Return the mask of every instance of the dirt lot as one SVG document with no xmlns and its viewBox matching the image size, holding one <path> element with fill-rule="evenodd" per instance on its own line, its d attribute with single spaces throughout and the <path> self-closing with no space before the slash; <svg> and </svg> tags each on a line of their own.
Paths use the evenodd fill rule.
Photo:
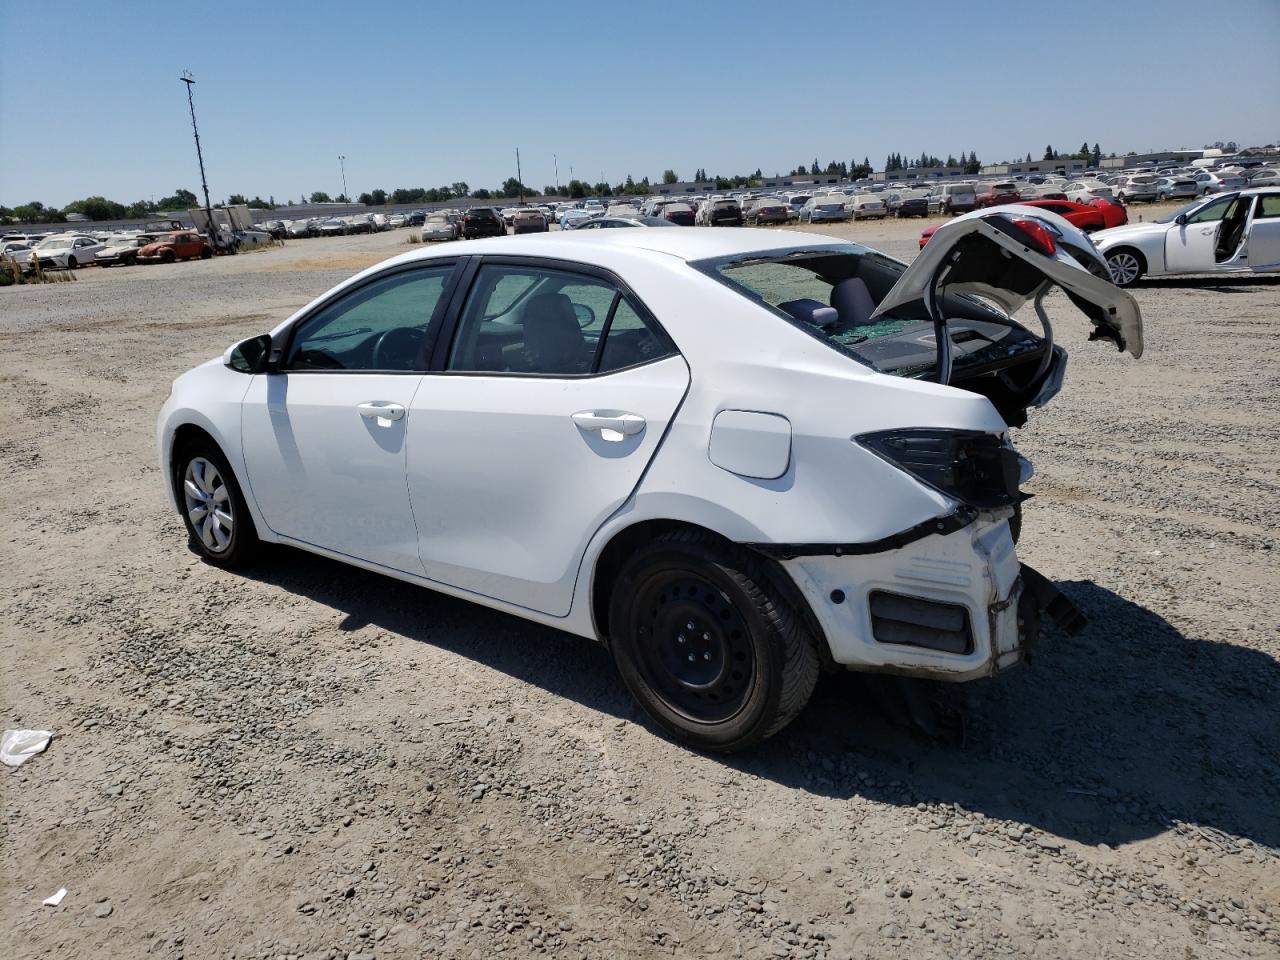
<svg viewBox="0 0 1280 960">
<path fill-rule="evenodd" d="M 1155 281 L 1136 290 L 1146 316 L 1148 352 L 1140 362 L 1085 339 L 1085 322 L 1057 324 L 1072 358 L 1063 394 L 1016 437 L 1037 466 L 1020 552 L 1087 611 L 1093 625 L 1073 639 L 1050 630 L 1029 667 L 967 687 L 927 688 L 943 729 L 929 737 L 907 723 L 903 684 L 847 677 L 827 679 L 798 723 L 754 754 L 728 759 L 693 754 L 662 739 L 635 713 L 604 651 L 582 640 L 284 548 L 246 576 L 197 563 L 164 500 L 154 452 L 154 417 L 177 373 L 274 323 L 357 268 L 407 248 L 400 233 L 291 243 L 286 248 L 199 264 L 81 271 L 79 283 L 0 290 L 0 634 L 3 725 L 56 730 L 49 752 L 4 775 L 3 895 L 9 957 L 654 957 L 1280 957 L 1280 416 L 1280 283 L 1258 278 Z M 919 222 L 826 228 L 909 258 Z M 69 891 L 59 908 L 39 904 L 61 886 Z"/>
</svg>

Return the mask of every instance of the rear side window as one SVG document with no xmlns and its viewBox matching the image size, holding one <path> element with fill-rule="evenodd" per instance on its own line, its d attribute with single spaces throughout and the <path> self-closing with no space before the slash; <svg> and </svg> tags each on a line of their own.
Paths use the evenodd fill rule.
<svg viewBox="0 0 1280 960">
<path fill-rule="evenodd" d="M 667 337 L 613 284 L 600 278 L 554 269 L 521 265 L 485 264 L 479 269 L 461 316 L 446 369 L 457 372 L 565 377 L 605 373 L 668 356 L 677 352 Z"/>
<path fill-rule="evenodd" d="M 1264 218 L 1271 218 L 1280 217 L 1280 194 L 1272 194 L 1259 196 L 1259 204 L 1256 216 Z"/>
</svg>

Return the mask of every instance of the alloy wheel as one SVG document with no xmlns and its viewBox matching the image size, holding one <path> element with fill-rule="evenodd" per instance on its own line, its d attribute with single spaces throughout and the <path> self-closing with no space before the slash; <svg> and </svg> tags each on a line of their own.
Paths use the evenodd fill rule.
<svg viewBox="0 0 1280 960">
<path fill-rule="evenodd" d="M 1136 256 L 1130 253 L 1121 251 L 1108 257 L 1107 263 L 1112 275 L 1113 282 L 1119 286 L 1127 286 L 1135 282 L 1141 271 L 1141 266 Z"/>
<path fill-rule="evenodd" d="M 193 527 L 206 549 L 214 553 L 224 552 L 230 547 L 235 526 L 234 507 L 229 488 L 215 465 L 203 457 L 194 457 L 188 463 L 184 474 L 183 489 L 186 511 Z"/>
</svg>

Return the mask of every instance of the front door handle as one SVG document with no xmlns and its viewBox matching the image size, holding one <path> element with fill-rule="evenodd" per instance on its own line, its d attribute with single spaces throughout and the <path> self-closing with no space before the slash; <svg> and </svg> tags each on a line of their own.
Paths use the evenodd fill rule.
<svg viewBox="0 0 1280 960">
<path fill-rule="evenodd" d="M 1206 228 L 1201 230 L 1201 235 L 1205 236 L 1209 236 L 1213 235 L 1216 231 L 1216 227 L 1212 227 L 1210 228 Z"/>
<path fill-rule="evenodd" d="M 638 434 L 645 429 L 646 421 L 642 416 L 636 414 L 609 410 L 580 411 L 572 415 L 572 419 L 582 431 L 599 431 L 603 439 L 614 442 L 621 441 L 624 437 Z"/>
<path fill-rule="evenodd" d="M 401 420 L 405 414 L 405 407 L 399 404 L 383 401 L 372 401 L 357 405 L 356 409 L 363 418 L 377 420 L 380 426 L 389 426 L 391 422 Z"/>
</svg>

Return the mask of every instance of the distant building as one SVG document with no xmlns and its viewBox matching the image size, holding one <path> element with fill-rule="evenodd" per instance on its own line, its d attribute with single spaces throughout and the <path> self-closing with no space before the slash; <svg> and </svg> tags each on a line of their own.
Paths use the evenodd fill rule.
<svg viewBox="0 0 1280 960">
<path fill-rule="evenodd" d="M 924 180 L 957 179 L 972 175 L 966 174 L 963 166 L 933 166 L 904 168 L 888 171 L 878 171 L 873 174 L 873 179 L 877 182 L 891 183 Z"/>
<path fill-rule="evenodd" d="M 986 165 L 981 168 L 982 175 L 1005 176 L 1019 176 L 1060 173 L 1078 173 L 1090 168 L 1091 162 L 1081 159 L 1061 159 L 1057 160 L 1024 161 Z"/>
<path fill-rule="evenodd" d="M 651 189 L 654 195 L 664 195 L 691 194 L 713 192 L 716 188 L 714 181 L 692 181 L 688 182 L 678 182 L 669 184 L 661 183 L 652 184 Z"/>
</svg>

